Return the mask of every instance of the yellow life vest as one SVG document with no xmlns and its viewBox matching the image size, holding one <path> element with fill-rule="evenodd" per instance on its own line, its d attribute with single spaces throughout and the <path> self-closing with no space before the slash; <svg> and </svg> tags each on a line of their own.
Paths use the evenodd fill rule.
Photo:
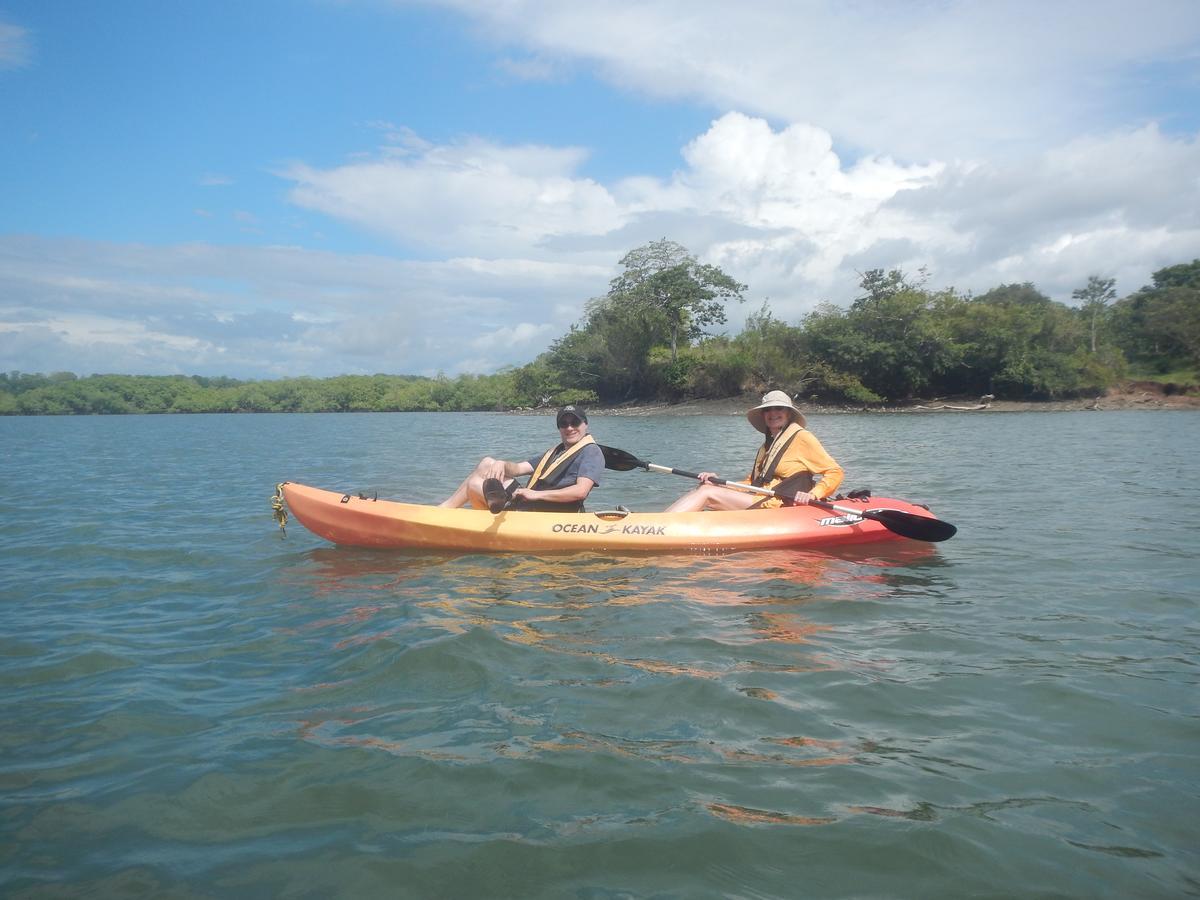
<svg viewBox="0 0 1200 900">
<path fill-rule="evenodd" d="M 572 457 L 586 446 L 595 443 L 591 435 L 587 435 L 570 448 L 554 457 L 564 447 L 561 443 L 549 449 L 543 456 L 531 476 L 526 489 L 536 490 L 538 484 L 560 470 Z"/>
<path fill-rule="evenodd" d="M 798 423 L 792 422 L 778 434 L 769 446 L 765 444 L 758 450 L 752 471 L 752 483 L 757 486 L 764 487 L 772 486 L 772 482 L 776 481 L 775 472 L 781 458 L 795 437 L 803 430 Z"/>
</svg>

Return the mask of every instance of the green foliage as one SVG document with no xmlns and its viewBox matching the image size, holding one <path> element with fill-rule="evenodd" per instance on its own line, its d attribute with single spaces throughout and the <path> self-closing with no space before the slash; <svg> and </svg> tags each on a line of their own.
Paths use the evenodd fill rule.
<svg viewBox="0 0 1200 900">
<path fill-rule="evenodd" d="M 15 372 L 0 376 L 0 414 L 49 415 L 74 414 L 279 412 L 315 412 L 489 410 L 510 408 L 513 404 L 515 376 L 511 373 L 486 376 L 465 375 L 457 379 L 383 375 L 363 376 L 340 376 L 328 379 L 299 378 L 260 382 L 176 376 L 93 375 L 85 378 L 30 375 Z"/>
<path fill-rule="evenodd" d="M 848 403 L 854 405 L 870 405 L 882 403 L 884 398 L 864 385 L 858 377 L 838 370 L 820 361 L 814 361 L 806 365 L 793 393 L 794 396 L 806 396 L 815 402 L 834 403 Z"/>
<path fill-rule="evenodd" d="M 553 344 L 548 352 L 548 365 L 564 389 L 591 390 L 604 402 L 620 402 L 640 396 L 647 379 L 650 352 L 663 332 L 661 312 L 621 296 L 593 299 L 588 303 L 583 327 L 573 329 Z"/>
<path fill-rule="evenodd" d="M 599 402 L 599 398 L 594 391 L 583 389 L 576 390 L 566 390 L 559 393 L 550 406 L 556 407 L 571 405 L 587 407 L 592 406 Z"/>
<path fill-rule="evenodd" d="M 1112 286 L 1093 278 L 1087 315 L 1050 299 L 1028 283 L 1003 285 L 977 298 L 943 297 L 937 308 L 944 321 L 959 359 L 932 381 L 933 392 L 966 395 L 992 394 L 1007 398 L 1046 399 L 1095 393 L 1124 373 L 1124 359 L 1105 336 L 1108 330 L 1096 327 L 1094 315 L 1102 311 L 1105 294 Z"/>
<path fill-rule="evenodd" d="M 653 391 L 657 394 L 671 400 L 679 400 L 687 395 L 692 372 L 697 368 L 698 360 L 697 355 L 687 351 L 673 358 L 668 347 L 656 347 L 650 353 L 647 380 Z"/>
<path fill-rule="evenodd" d="M 1117 302 L 1112 309 L 1111 322 L 1115 342 L 1128 358 L 1140 367 L 1160 372 L 1189 367 L 1200 376 L 1200 258 L 1190 263 L 1165 268 L 1154 273 L 1152 284 Z"/>
<path fill-rule="evenodd" d="M 695 348 L 690 349 L 679 358 L 688 362 L 687 379 L 682 394 L 688 398 L 705 398 L 735 396 L 745 391 L 751 366 L 751 358 L 727 337 L 715 337 L 704 341 Z"/>
<path fill-rule="evenodd" d="M 1165 385 L 1183 386 L 1194 393 L 1200 393 L 1200 386 L 1196 383 L 1200 376 L 1200 370 L 1191 366 L 1163 371 L 1157 369 L 1151 370 L 1146 368 L 1130 365 L 1126 372 L 1125 377 L 1131 380 L 1156 382 Z"/>
<path fill-rule="evenodd" d="M 1104 279 L 1094 275 L 1089 277 L 1088 284 L 1083 288 L 1073 291 L 1072 297 L 1081 301 L 1080 311 L 1088 325 L 1090 333 L 1090 348 L 1092 353 L 1097 353 L 1099 333 L 1107 320 L 1109 304 L 1116 298 L 1115 279 L 1110 278 Z"/>
<path fill-rule="evenodd" d="M 562 390 L 562 385 L 548 363 L 548 354 L 542 354 L 533 362 L 515 370 L 507 370 L 501 374 L 511 371 L 511 387 L 512 405 L 519 407 L 534 408 L 551 405 L 556 397 Z"/>
<path fill-rule="evenodd" d="M 703 335 L 705 327 L 726 322 L 724 304 L 730 299 L 743 300 L 742 293 L 746 288 L 716 266 L 700 264 L 683 246 L 664 238 L 631 251 L 619 262 L 625 271 L 611 282 L 609 298 L 617 302 L 617 308 L 628 310 L 635 315 L 638 310 L 643 311 L 650 323 L 664 327 L 668 336 L 672 363 L 676 362 L 680 343 L 689 343 Z"/>
<path fill-rule="evenodd" d="M 762 393 L 771 389 L 781 388 L 795 394 L 806 377 L 805 355 L 803 351 L 804 332 L 802 328 L 787 325 L 773 316 L 765 301 L 759 311 L 748 316 L 743 331 L 734 340 L 734 348 L 745 359 L 745 372 L 741 382 L 742 389 Z"/>
<path fill-rule="evenodd" d="M 882 398 L 897 399 L 915 396 L 927 390 L 961 361 L 962 350 L 949 327 L 946 313 L 958 300 L 952 292 L 936 295 L 908 282 L 902 272 L 894 270 L 886 275 L 879 270 L 872 270 L 863 275 L 861 285 L 867 293 L 855 300 L 848 311 L 825 305 L 806 318 L 800 348 L 802 354 L 838 372 L 853 374 L 867 391 Z"/>
</svg>

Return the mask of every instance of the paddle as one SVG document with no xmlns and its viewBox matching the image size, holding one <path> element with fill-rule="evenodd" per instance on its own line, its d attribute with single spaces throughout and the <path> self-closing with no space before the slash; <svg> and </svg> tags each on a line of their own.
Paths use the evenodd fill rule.
<svg viewBox="0 0 1200 900">
<path fill-rule="evenodd" d="M 862 519 L 870 519 L 879 522 L 894 533 L 916 540 L 938 542 L 947 540 L 958 531 L 954 525 L 935 518 L 927 517 L 892 509 L 860 510 L 814 499 L 809 501 L 810 505 Z M 694 480 L 699 477 L 697 473 L 659 465 L 641 460 L 626 451 L 601 445 L 601 450 L 604 456 L 606 468 L 618 471 L 629 471 L 636 468 L 642 468 L 648 471 L 683 476 Z M 712 483 L 792 501 L 795 495 L 783 493 L 741 482 L 732 482 L 719 478 L 713 478 Z"/>
</svg>

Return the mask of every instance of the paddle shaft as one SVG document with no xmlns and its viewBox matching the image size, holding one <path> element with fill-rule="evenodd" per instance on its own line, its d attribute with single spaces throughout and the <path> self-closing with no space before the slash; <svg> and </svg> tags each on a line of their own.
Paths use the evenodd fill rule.
<svg viewBox="0 0 1200 900">
<path fill-rule="evenodd" d="M 788 500 L 793 500 L 793 495 L 779 492 L 766 488 L 742 482 L 731 482 L 725 479 L 717 477 L 711 477 L 712 483 L 732 488 Z M 864 518 L 862 512 L 847 507 L 843 507 L 814 498 L 808 502 L 812 505 L 855 517 L 860 519 Z M 668 474 L 673 474 L 698 480 L 700 474 L 650 463 L 646 463 L 647 470 Z"/>
</svg>

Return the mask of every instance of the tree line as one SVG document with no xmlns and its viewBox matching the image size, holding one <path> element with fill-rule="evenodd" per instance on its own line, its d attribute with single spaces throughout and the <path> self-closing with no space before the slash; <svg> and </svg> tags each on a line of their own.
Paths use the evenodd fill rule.
<svg viewBox="0 0 1200 900">
<path fill-rule="evenodd" d="M 1200 259 L 1155 271 L 1151 284 L 1117 299 L 1113 280 L 1094 275 L 1074 293 L 1075 306 L 1052 300 L 1030 283 L 1003 284 L 978 296 L 928 287 L 926 275 L 876 269 L 860 274 L 860 294 L 846 309 L 825 303 L 793 325 L 777 319 L 765 302 L 735 337 L 707 331 L 725 322 L 728 302 L 743 302 L 746 287 L 715 266 L 700 264 L 683 246 L 663 238 L 626 254 L 607 294 L 587 302 L 583 319 L 529 364 L 486 375 L 424 377 L 387 374 L 249 381 L 220 377 L 0 373 L 0 415 L 244 412 L 462 411 L 584 404 L 719 398 L 779 388 L 805 401 L 861 407 L 929 396 L 994 396 L 1001 399 L 1053 399 L 1095 395 L 1131 374 L 1193 381 L 1200 370 Z"/>
</svg>

